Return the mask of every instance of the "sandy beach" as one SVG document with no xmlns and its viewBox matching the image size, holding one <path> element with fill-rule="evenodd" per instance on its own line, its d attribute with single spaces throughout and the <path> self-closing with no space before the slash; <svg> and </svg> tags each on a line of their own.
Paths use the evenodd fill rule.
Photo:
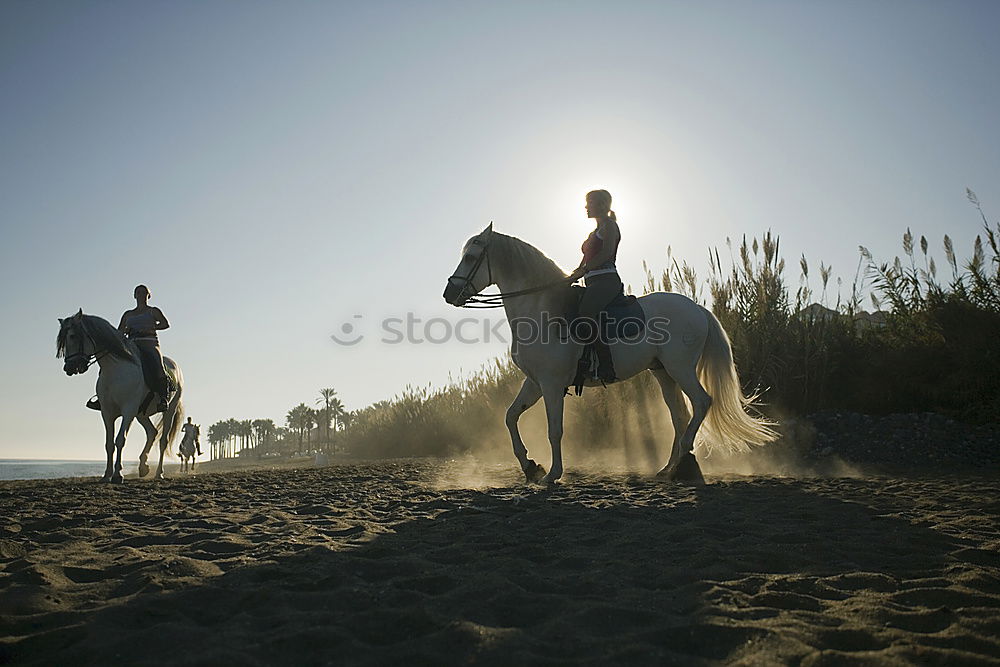
<svg viewBox="0 0 1000 667">
<path fill-rule="evenodd" d="M 420 665 L 583 664 L 995 664 L 1000 662 L 1000 478 L 950 475 L 860 479 L 710 478 L 708 487 L 691 488 L 626 474 L 571 473 L 554 490 L 524 486 L 513 468 L 421 459 L 310 468 L 178 475 L 162 483 L 133 481 L 114 488 L 88 479 L 0 483 L 0 661 L 18 664 L 416 664 Z"/>
</svg>

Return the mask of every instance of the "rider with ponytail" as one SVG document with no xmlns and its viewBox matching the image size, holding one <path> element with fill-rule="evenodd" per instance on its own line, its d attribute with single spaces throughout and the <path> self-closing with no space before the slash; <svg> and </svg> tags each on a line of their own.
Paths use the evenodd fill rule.
<svg viewBox="0 0 1000 667">
<path fill-rule="evenodd" d="M 144 285 L 138 285 L 134 291 L 136 307 L 123 313 L 118 329 L 134 342 L 138 348 L 141 358 L 143 372 L 148 386 L 158 398 L 157 410 L 165 412 L 167 408 L 168 383 L 159 346 L 157 331 L 169 328 L 169 322 L 158 307 L 148 305 L 148 301 L 151 297 L 151 291 Z"/>
<path fill-rule="evenodd" d="M 586 288 L 580 303 L 578 318 L 574 323 L 574 334 L 582 333 L 581 323 L 585 321 L 592 327 L 587 335 L 578 335 L 578 338 L 592 340 L 596 338 L 595 344 L 598 355 L 598 375 L 603 382 L 614 382 L 610 350 L 603 336 L 598 335 L 597 322 L 598 315 L 623 291 L 623 284 L 618 274 L 615 263 L 618 246 L 621 238 L 616 216 L 611 207 L 612 198 L 607 190 L 595 190 L 586 194 L 586 209 L 588 218 L 594 219 L 597 225 L 581 246 L 583 258 L 580 264 L 570 275 L 572 282 L 584 277 Z"/>
</svg>

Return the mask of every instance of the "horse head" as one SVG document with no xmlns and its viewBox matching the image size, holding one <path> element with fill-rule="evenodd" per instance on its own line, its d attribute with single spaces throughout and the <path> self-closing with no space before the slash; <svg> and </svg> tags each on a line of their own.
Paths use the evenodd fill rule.
<svg viewBox="0 0 1000 667">
<path fill-rule="evenodd" d="M 65 357 L 63 371 L 70 376 L 83 373 L 89 368 L 90 360 L 95 354 L 94 343 L 86 329 L 82 307 L 77 313 L 67 318 L 59 318 L 60 328 L 57 338 L 57 357 Z"/>
<path fill-rule="evenodd" d="M 443 296 L 447 303 L 457 306 L 465 304 L 469 298 L 480 292 L 493 283 L 493 279 L 488 257 L 488 247 L 493 232 L 491 222 L 483 231 L 470 239 L 463 248 L 460 261 L 454 272 L 448 279 Z"/>
</svg>

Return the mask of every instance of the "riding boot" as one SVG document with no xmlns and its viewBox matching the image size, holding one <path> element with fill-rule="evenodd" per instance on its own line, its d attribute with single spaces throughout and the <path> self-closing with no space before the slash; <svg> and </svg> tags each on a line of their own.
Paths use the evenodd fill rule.
<svg viewBox="0 0 1000 667">
<path fill-rule="evenodd" d="M 590 347 L 597 335 L 596 324 L 592 319 L 578 316 L 571 321 L 569 325 L 570 340 L 581 344 L 581 353 L 573 383 L 577 396 L 582 394 L 584 383 L 591 378 L 591 358 Z"/>
<path fill-rule="evenodd" d="M 89 400 L 86 404 L 87 408 L 99 411 L 101 410 L 101 405 L 99 399 L 95 396 Z"/>
<path fill-rule="evenodd" d="M 165 414 L 168 408 L 168 383 L 165 375 L 157 379 L 157 387 L 156 391 L 158 398 L 157 411 Z"/>
<path fill-rule="evenodd" d="M 608 384 L 616 381 L 612 355 L 609 345 L 604 340 L 598 340 L 594 345 L 598 361 L 598 368 L 597 373 L 599 378 L 603 383 Z"/>
</svg>

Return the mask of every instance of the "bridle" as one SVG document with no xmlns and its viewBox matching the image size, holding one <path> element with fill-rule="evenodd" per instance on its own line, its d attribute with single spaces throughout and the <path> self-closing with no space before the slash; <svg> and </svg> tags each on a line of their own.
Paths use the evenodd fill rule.
<svg viewBox="0 0 1000 667">
<path fill-rule="evenodd" d="M 70 325 L 75 331 L 79 335 L 89 341 L 94 352 L 89 354 L 85 354 L 86 344 L 81 344 L 79 351 L 65 356 L 65 364 L 74 363 L 79 370 L 75 371 L 79 374 L 85 373 L 93 364 L 97 362 L 107 354 L 107 351 L 97 349 L 97 345 L 93 338 L 81 323 L 71 323 Z"/>
<path fill-rule="evenodd" d="M 567 285 L 571 283 L 566 277 L 546 284 L 520 290 L 486 295 L 482 295 L 477 292 L 468 295 L 467 300 L 458 307 L 466 308 L 496 308 L 503 307 L 503 298 L 516 297 L 539 292 L 555 287 Z M 472 268 L 466 276 L 461 276 L 454 274 L 448 278 L 449 284 L 453 284 L 456 280 L 461 281 L 461 288 L 455 300 L 460 300 L 467 295 L 467 292 L 474 288 L 472 281 L 485 261 L 488 273 L 488 280 L 487 285 L 493 285 L 491 263 L 489 257 L 489 244 L 477 239 L 471 242 L 475 245 L 482 246 L 483 250 L 477 258 Z"/>
</svg>

